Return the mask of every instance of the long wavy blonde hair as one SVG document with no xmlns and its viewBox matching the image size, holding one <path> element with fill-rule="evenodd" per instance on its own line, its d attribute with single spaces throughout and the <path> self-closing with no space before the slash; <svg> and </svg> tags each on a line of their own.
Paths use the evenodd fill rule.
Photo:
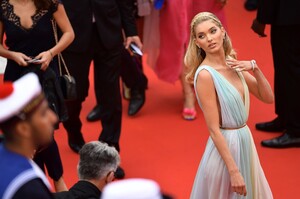
<svg viewBox="0 0 300 199">
<path fill-rule="evenodd" d="M 190 83 L 193 83 L 195 74 L 197 69 L 206 57 L 206 53 L 202 49 L 197 47 L 195 42 L 196 36 L 196 27 L 201 23 L 208 20 L 212 21 L 215 25 L 221 28 L 223 27 L 221 21 L 213 14 L 209 12 L 201 12 L 196 15 L 193 19 L 190 26 L 190 38 L 187 50 L 184 59 L 184 63 L 187 68 L 188 68 L 188 72 L 186 76 L 186 80 Z M 228 35 L 226 33 L 223 42 L 223 46 L 225 54 L 225 57 L 229 57 L 237 59 L 236 58 L 236 52 L 233 50 L 231 41 Z"/>
</svg>

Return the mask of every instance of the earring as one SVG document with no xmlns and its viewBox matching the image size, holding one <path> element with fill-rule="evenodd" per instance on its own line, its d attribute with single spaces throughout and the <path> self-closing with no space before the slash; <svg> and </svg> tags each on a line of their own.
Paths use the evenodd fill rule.
<svg viewBox="0 0 300 199">
<path fill-rule="evenodd" d="M 196 46 L 200 49 L 202 48 L 200 46 L 196 44 Z"/>
</svg>

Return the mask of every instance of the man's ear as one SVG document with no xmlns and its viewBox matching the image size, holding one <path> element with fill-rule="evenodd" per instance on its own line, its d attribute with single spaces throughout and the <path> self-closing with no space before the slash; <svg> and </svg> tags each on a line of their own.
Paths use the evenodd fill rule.
<svg viewBox="0 0 300 199">
<path fill-rule="evenodd" d="M 107 180 L 106 178 L 107 183 L 112 182 L 115 178 L 115 173 L 114 172 L 110 172 L 107 176 Z"/>
<path fill-rule="evenodd" d="M 25 138 L 30 138 L 32 133 L 31 132 L 31 128 L 29 124 L 27 124 L 29 123 L 25 121 L 21 121 L 17 123 L 15 128 L 15 132 L 12 133 L 16 133 L 19 136 Z"/>
</svg>

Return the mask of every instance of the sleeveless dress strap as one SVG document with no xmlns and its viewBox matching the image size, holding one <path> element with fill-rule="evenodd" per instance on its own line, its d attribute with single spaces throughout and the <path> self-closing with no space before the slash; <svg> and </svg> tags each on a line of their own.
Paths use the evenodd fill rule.
<svg viewBox="0 0 300 199">
<path fill-rule="evenodd" d="M 248 87 L 246 83 L 245 79 L 242 73 L 243 72 L 237 72 L 242 82 L 244 90 L 245 103 L 246 111 L 247 115 L 249 115 L 250 102 L 249 93 Z"/>
</svg>

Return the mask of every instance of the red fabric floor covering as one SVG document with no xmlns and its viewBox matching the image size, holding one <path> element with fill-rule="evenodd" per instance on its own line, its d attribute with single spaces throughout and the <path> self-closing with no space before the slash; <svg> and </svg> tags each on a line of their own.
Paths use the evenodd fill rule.
<svg viewBox="0 0 300 199">
<path fill-rule="evenodd" d="M 127 113 L 128 102 L 123 100 L 123 120 L 121 140 L 121 152 L 122 166 L 126 172 L 126 178 L 150 178 L 156 180 L 160 185 L 163 191 L 171 194 L 178 199 L 188 199 L 195 175 L 209 135 L 200 109 L 198 109 L 198 118 L 193 122 L 185 121 L 181 118 L 182 102 L 182 92 L 179 82 L 173 85 L 161 82 L 149 68 L 145 66 L 145 71 L 149 79 L 149 87 L 145 106 L 137 116 L 128 118 Z M 248 125 L 252 131 L 261 163 L 274 195 L 275 199 L 293 199 L 298 198 L 300 178 L 300 161 L 299 156 L 300 150 L 295 148 L 278 150 L 260 147 L 260 141 L 280 135 L 279 133 L 268 133 L 256 131 L 254 127 L 256 122 L 267 121 L 275 118 L 274 105 L 263 104 L 252 97 L 250 114 Z M 228 31 L 234 46 L 241 60 L 255 59 L 273 86 L 273 66 L 270 45 L 269 28 L 267 31 L 268 37 L 263 39 L 254 34 L 250 28 L 255 12 L 246 12 L 243 7 L 243 0 L 229 0 L 226 8 Z M 64 168 L 64 178 L 69 188 L 78 180 L 76 168 L 78 161 L 78 155 L 72 152 L 67 145 L 67 137 L 65 131 L 62 127 L 54 134 L 59 146 Z M 95 104 L 95 97 L 93 91 L 93 85 L 91 85 L 89 96 L 83 105 L 82 117 L 84 138 L 87 142 L 97 139 L 101 130 L 100 122 L 90 123 L 86 121 L 85 117 Z"/>
</svg>

